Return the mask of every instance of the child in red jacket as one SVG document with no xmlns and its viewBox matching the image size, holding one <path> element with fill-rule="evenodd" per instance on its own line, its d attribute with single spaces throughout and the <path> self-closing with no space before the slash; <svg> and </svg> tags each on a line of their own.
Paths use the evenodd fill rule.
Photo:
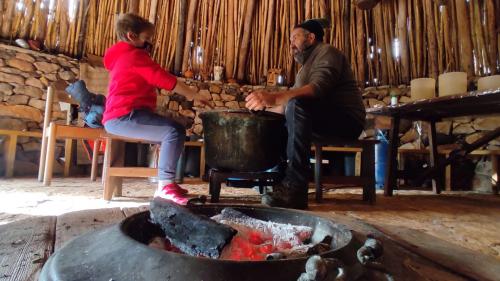
<svg viewBox="0 0 500 281">
<path fill-rule="evenodd" d="M 176 165 L 184 146 L 185 134 L 185 128 L 170 118 L 159 115 L 154 112 L 156 107 L 156 88 L 161 88 L 181 94 L 189 100 L 196 99 L 208 106 L 208 101 L 204 99 L 193 90 L 174 76 L 163 69 L 149 57 L 148 49 L 151 45 L 150 41 L 154 33 L 154 26 L 146 20 L 133 14 L 121 14 L 117 22 L 116 30 L 119 42 L 107 49 L 104 58 L 104 66 L 111 73 L 103 121 L 105 130 L 111 134 L 161 143 L 158 171 L 159 183 L 155 196 L 170 200 L 180 204 L 187 204 L 186 191 L 174 182 Z"/>
</svg>

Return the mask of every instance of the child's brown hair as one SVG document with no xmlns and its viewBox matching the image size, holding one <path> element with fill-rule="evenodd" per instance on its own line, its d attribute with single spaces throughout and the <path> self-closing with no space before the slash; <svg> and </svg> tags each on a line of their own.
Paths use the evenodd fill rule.
<svg viewBox="0 0 500 281">
<path fill-rule="evenodd" d="M 124 14 L 120 14 L 116 23 L 116 33 L 119 40 L 126 41 L 130 41 L 127 37 L 127 32 L 131 32 L 137 35 L 145 31 L 154 29 L 154 25 L 147 20 L 141 17 L 131 13 L 126 13 Z"/>
</svg>

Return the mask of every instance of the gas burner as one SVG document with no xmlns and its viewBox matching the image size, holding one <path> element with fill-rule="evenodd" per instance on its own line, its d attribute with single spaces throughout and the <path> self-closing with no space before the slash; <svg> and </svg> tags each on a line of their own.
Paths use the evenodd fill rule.
<svg viewBox="0 0 500 281">
<path fill-rule="evenodd" d="M 223 171 L 215 169 L 209 169 L 209 192 L 211 196 L 211 203 L 217 203 L 219 200 L 221 187 L 221 183 L 225 182 L 227 186 L 236 187 L 250 188 L 258 186 L 261 194 L 266 193 L 265 186 L 272 186 L 280 182 L 283 177 L 283 173 L 274 171 L 252 172 Z"/>
</svg>

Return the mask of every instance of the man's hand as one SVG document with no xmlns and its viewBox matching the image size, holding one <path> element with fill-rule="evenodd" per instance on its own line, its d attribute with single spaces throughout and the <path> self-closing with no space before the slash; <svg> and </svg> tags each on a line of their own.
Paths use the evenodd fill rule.
<svg viewBox="0 0 500 281">
<path fill-rule="evenodd" d="M 267 107 L 270 107 L 278 105 L 278 98 L 279 94 L 275 93 L 277 94 L 270 93 L 266 91 L 259 90 L 254 92 L 253 92 L 245 98 L 246 103 L 246 107 L 251 110 L 263 110 Z"/>
</svg>

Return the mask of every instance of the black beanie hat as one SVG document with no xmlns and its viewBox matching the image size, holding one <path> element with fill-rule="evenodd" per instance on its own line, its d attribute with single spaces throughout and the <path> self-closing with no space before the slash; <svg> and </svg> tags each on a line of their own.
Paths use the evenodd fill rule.
<svg viewBox="0 0 500 281">
<path fill-rule="evenodd" d="M 293 28 L 302 28 L 314 34 L 315 34 L 315 36 L 317 41 L 323 41 L 324 32 L 323 28 L 328 28 L 329 24 L 328 20 L 324 19 L 309 19 L 297 25 Z"/>
</svg>

